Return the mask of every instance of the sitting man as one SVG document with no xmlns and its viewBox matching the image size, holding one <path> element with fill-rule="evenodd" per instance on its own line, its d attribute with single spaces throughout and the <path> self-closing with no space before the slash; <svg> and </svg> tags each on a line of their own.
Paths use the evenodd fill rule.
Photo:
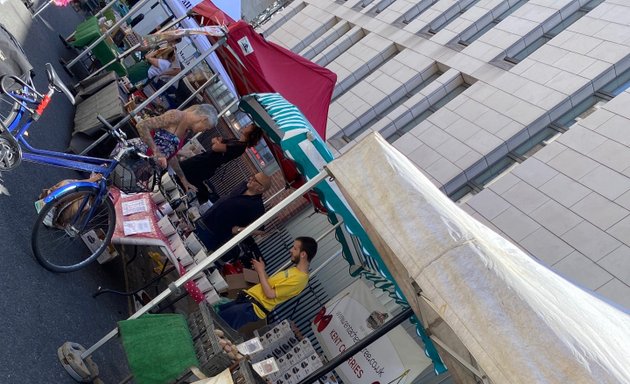
<svg viewBox="0 0 630 384">
<path fill-rule="evenodd" d="M 229 303 L 224 304 L 219 307 L 219 315 L 234 329 L 239 329 L 245 324 L 263 319 L 278 305 L 300 294 L 307 284 L 309 277 L 308 271 L 310 263 L 317 251 L 318 244 L 312 237 L 297 237 L 289 253 L 294 266 L 268 277 L 262 260 L 252 260 L 253 268 L 257 272 L 260 283 L 245 291 L 241 291 L 237 299 Z"/>
<path fill-rule="evenodd" d="M 229 196 L 219 199 L 208 211 L 204 213 L 200 220 L 203 225 L 198 225 L 195 231 L 208 250 L 215 250 L 228 241 L 234 236 L 265 213 L 262 195 L 271 185 L 271 181 L 269 177 L 263 173 L 259 172 L 249 178 L 247 182 L 242 184 L 233 191 Z M 262 234 L 263 232 L 257 231 L 253 234 Z"/>
</svg>

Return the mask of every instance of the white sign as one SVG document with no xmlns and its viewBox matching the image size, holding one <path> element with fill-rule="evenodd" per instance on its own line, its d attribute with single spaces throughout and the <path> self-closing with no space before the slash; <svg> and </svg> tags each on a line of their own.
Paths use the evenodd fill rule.
<svg viewBox="0 0 630 384">
<path fill-rule="evenodd" d="M 142 220 L 136 220 L 124 221 L 123 224 L 124 235 L 127 236 L 135 234 L 144 233 L 149 233 L 153 231 L 150 221 L 147 219 Z"/>
<path fill-rule="evenodd" d="M 139 199 L 135 200 L 129 201 L 122 203 L 122 212 L 124 216 L 130 215 L 136 213 L 147 212 L 148 208 L 144 199 Z"/>
<path fill-rule="evenodd" d="M 254 50 L 247 36 L 245 36 L 237 41 L 244 55 L 246 56 L 254 52 Z"/>
<path fill-rule="evenodd" d="M 362 280 L 358 280 L 329 301 L 316 317 L 312 326 L 315 334 L 327 357 L 331 359 L 347 349 L 392 318 L 392 316 L 372 293 L 369 287 Z M 400 325 L 343 363 L 337 370 L 343 381 L 349 383 L 384 384 L 397 381 L 404 374 L 404 382 L 412 382 L 415 377 L 431 364 L 420 347 Z"/>
</svg>

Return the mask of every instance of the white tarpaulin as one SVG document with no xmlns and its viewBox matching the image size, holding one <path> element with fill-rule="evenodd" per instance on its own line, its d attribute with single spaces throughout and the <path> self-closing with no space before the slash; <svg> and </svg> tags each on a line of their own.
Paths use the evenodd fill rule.
<svg viewBox="0 0 630 384">
<path fill-rule="evenodd" d="M 565 280 L 471 217 L 439 191 L 413 164 L 378 135 L 372 134 L 328 166 L 345 196 L 417 314 L 422 309 L 428 328 L 451 349 L 458 353 L 474 367 L 479 368 L 494 384 L 513 383 L 625 383 L 630 383 L 630 316 Z M 458 382 L 473 382 L 452 359 L 447 359 L 447 365 Z M 419 297 L 419 291 L 426 300 Z"/>
<path fill-rule="evenodd" d="M 316 317 L 312 326 L 314 333 L 328 358 L 331 359 L 365 337 L 393 317 L 378 300 L 367 285 L 359 279 L 339 293 L 326 304 L 323 312 Z M 402 327 L 398 326 L 342 364 L 337 370 L 344 383 L 353 384 L 365 383 L 370 384 L 379 383 L 383 384 L 395 382 L 398 377 L 405 376 L 403 382 L 410 382 L 431 364 L 431 360 L 426 357 L 419 346 Z"/>
</svg>

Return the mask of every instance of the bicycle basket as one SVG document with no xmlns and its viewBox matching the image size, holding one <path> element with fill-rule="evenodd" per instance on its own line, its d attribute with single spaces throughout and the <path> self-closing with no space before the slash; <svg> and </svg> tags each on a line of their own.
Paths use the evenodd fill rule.
<svg viewBox="0 0 630 384">
<path fill-rule="evenodd" d="M 112 183 L 124 193 L 130 193 L 151 192 L 160 180 L 159 175 L 160 174 L 158 166 L 150 159 L 141 158 L 133 151 L 122 156 L 112 175 Z"/>
</svg>

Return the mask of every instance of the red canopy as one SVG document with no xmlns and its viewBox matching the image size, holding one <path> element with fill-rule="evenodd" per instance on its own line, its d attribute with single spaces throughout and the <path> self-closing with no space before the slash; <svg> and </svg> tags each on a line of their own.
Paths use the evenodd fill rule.
<svg viewBox="0 0 630 384">
<path fill-rule="evenodd" d="M 328 111 L 337 77 L 335 73 L 308 60 L 274 43 L 267 41 L 247 23 L 243 21 L 236 22 L 226 15 L 209 0 L 205 0 L 193 9 L 204 18 L 197 18 L 200 25 L 224 25 L 228 27 L 227 43 L 216 51 L 241 96 L 253 93 L 279 93 L 287 100 L 299 108 L 319 135 L 325 140 Z M 297 170 L 293 162 L 283 156 L 282 150 L 274 143 L 267 139 L 268 144 L 281 167 L 286 180 L 292 187 L 297 188 L 304 183 L 304 178 Z M 319 210 L 326 211 L 315 194 L 310 193 L 306 196 Z"/>
<path fill-rule="evenodd" d="M 220 56 L 223 62 L 240 94 L 276 92 L 280 94 L 288 101 L 298 107 L 322 138 L 326 139 L 326 128 L 329 105 L 337 78 L 336 74 L 276 44 L 267 41 L 248 24 L 242 21 L 229 25 L 227 47 L 222 47 Z"/>
<path fill-rule="evenodd" d="M 193 9 L 197 14 L 201 16 L 198 20 L 200 25 L 229 25 L 235 22 L 231 17 L 223 12 L 218 8 L 209 0 L 205 0 L 198 4 Z"/>
</svg>

